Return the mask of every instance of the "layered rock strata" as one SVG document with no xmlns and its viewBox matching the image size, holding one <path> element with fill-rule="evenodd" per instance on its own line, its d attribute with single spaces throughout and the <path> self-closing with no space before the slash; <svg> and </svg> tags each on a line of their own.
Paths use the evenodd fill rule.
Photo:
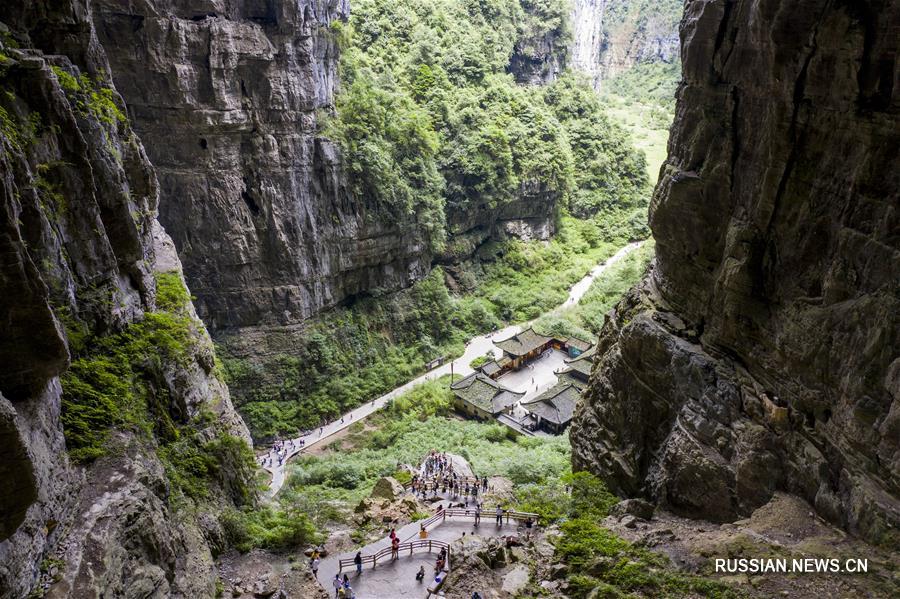
<svg viewBox="0 0 900 599">
<path fill-rule="evenodd" d="M 681 29 L 684 74 L 666 160 L 651 206 L 650 219 L 658 255 L 650 274 L 612 312 L 601 335 L 599 357 L 572 431 L 574 465 L 601 475 L 619 495 L 647 495 L 680 514 L 718 521 L 733 520 L 764 504 L 778 489 L 806 498 L 822 516 L 873 542 L 897 543 L 900 520 L 900 220 L 900 109 L 898 51 L 900 7 L 896 2 L 831 3 L 824 0 L 743 2 L 690 0 Z"/>
<path fill-rule="evenodd" d="M 202 526 L 190 518 L 182 520 L 169 501 L 170 484 L 151 441 L 124 430 L 112 433 L 118 450 L 84 468 L 69 462 L 61 421 L 62 375 L 68 369 L 75 340 L 99 340 L 140 321 L 156 307 L 156 272 L 180 273 L 180 264 L 170 241 L 155 219 L 158 184 L 142 145 L 123 117 L 124 106 L 108 79 L 109 66 L 95 34 L 86 2 L 6 3 L 0 6 L 0 163 L 0 334 L 0 477 L 0 598 L 23 598 L 36 587 L 54 597 L 134 596 L 181 597 L 213 596 L 215 575 L 211 557 L 218 525 Z M 172 418 L 181 421 L 209 412 L 211 425 L 249 440 L 245 426 L 232 408 L 226 387 L 214 376 L 211 342 L 188 305 L 193 322 L 188 359 L 182 363 L 161 363 L 156 384 Z"/>
<path fill-rule="evenodd" d="M 214 1 L 189 6 L 172 0 L 154 0 L 126 5 L 110 0 L 93 2 L 99 37 L 109 54 L 114 80 L 129 105 L 129 113 L 159 175 L 161 195 L 160 220 L 175 241 L 201 316 L 211 329 L 295 323 L 356 294 L 375 288 L 403 288 L 429 272 L 431 255 L 412 218 L 406 223 L 350 196 L 336 146 L 318 134 L 322 116 L 332 111 L 337 82 L 338 49 L 329 25 L 348 16 L 347 0 L 303 0 L 293 3 L 226 2 Z"/>
</svg>

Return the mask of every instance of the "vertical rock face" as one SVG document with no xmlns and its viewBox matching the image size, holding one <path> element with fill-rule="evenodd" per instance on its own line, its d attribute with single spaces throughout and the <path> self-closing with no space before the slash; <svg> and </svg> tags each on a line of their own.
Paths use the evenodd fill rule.
<svg viewBox="0 0 900 599">
<path fill-rule="evenodd" d="M 337 47 L 328 25 L 348 16 L 347 0 L 301 0 L 297 2 L 214 1 L 197 4 L 160 0 L 131 3 L 101 0 L 92 3 L 100 38 L 109 55 L 114 78 L 159 175 L 161 194 L 160 220 L 175 241 L 202 318 L 212 328 L 295 323 L 350 296 L 377 287 L 388 289 L 404 287 L 428 272 L 431 258 L 426 244 L 410 223 L 401 223 L 352 198 L 345 188 L 339 153 L 329 140 L 317 136 L 321 114 L 331 110 L 337 79 Z"/>
<path fill-rule="evenodd" d="M 722 521 L 746 515 L 781 488 L 804 497 L 825 517 L 872 541 L 897 543 L 900 524 L 900 220 L 900 184 L 899 5 L 895 2 L 832 3 L 824 0 L 743 2 L 688 0 L 681 31 L 684 76 L 666 162 L 651 207 L 651 224 L 658 249 L 654 268 L 612 313 L 601 338 L 599 359 L 572 432 L 575 466 L 602 475 L 619 494 L 647 494 L 679 513 Z"/>
<path fill-rule="evenodd" d="M 140 142 L 122 116 L 122 104 L 108 78 L 109 66 L 95 35 L 86 2 L 17 2 L 0 4 L 0 78 L 4 92 L 0 97 L 0 356 L 0 478 L 0 598 L 24 598 L 40 579 L 42 562 L 57 564 L 53 597 L 136 596 L 211 596 L 213 580 L 209 543 L 194 526 L 177 522 L 167 501 L 168 481 L 153 450 L 128 432 L 115 432 L 124 450 L 83 469 L 68 462 L 61 420 L 62 389 L 59 377 L 69 366 L 74 335 L 98 340 L 137 321 L 156 308 L 155 271 L 180 271 L 180 264 L 155 217 L 158 194 L 156 178 Z M 210 341 L 197 321 L 190 358 L 185 364 L 166 364 L 162 392 L 188 417 L 206 411 L 233 434 L 248 438 L 245 426 L 232 409 L 226 388 L 211 373 Z M 44 589 L 50 585 L 51 574 L 44 568 Z"/>
<path fill-rule="evenodd" d="M 572 8 L 573 39 L 570 55 L 570 63 L 573 68 L 587 74 L 591 79 L 595 88 L 599 90 L 603 81 L 625 71 L 638 63 L 657 62 L 670 63 L 677 59 L 679 44 L 677 29 L 682 5 L 682 0 L 574 0 Z"/>
<path fill-rule="evenodd" d="M 604 40 L 604 11 L 607 0 L 573 0 L 572 20 L 573 37 L 570 55 L 570 61 L 573 68 L 588 75 L 597 89 L 601 78 L 599 71 Z"/>
</svg>

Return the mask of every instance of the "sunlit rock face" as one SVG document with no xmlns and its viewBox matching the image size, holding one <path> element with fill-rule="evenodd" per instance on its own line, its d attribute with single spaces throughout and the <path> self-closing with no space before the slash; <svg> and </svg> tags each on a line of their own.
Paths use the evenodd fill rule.
<svg viewBox="0 0 900 599">
<path fill-rule="evenodd" d="M 658 254 L 651 272 L 611 313 L 600 340 L 600 356 L 572 432 L 574 465 L 601 474 L 618 494 L 649 496 L 679 513 L 725 522 L 747 514 L 781 488 L 804 497 L 826 518 L 873 542 L 896 542 L 900 518 L 900 228 L 898 193 L 900 186 L 897 36 L 900 8 L 896 4 L 771 0 L 753 3 L 695 0 L 687 2 L 681 29 L 684 74 L 666 159 L 651 207 L 651 223 Z"/>
<path fill-rule="evenodd" d="M 362 293 L 403 289 L 428 274 L 434 260 L 466 259 L 484 240 L 509 234 L 544 239 L 552 233 L 558 194 L 523 188 L 520 198 L 500 210 L 486 206 L 464 211 L 448 208 L 450 235 L 469 251 L 461 255 L 435 257 L 414 214 L 399 218 L 365 197 L 351 195 L 340 150 L 322 134 L 323 117 L 333 113 L 335 95 L 339 90 L 339 50 L 332 24 L 347 20 L 351 8 L 346 0 L 302 0 L 298 2 L 216 1 L 197 3 L 157 0 L 124 4 L 116 0 L 99 0 L 92 3 L 98 38 L 108 53 L 113 80 L 129 106 L 129 115 L 159 176 L 160 220 L 175 242 L 201 317 L 214 333 L 248 327 L 291 326 Z M 549 82 L 564 67 L 565 42 L 555 30 L 518 48 L 509 67 L 526 81 Z"/>
<path fill-rule="evenodd" d="M 624 72 L 639 63 L 672 62 L 677 59 L 679 46 L 677 30 L 677 15 L 682 4 L 681 0 L 573 0 L 571 17 L 572 37 L 568 64 L 574 69 L 587 75 L 597 91 L 602 89 L 604 81 Z"/>
</svg>

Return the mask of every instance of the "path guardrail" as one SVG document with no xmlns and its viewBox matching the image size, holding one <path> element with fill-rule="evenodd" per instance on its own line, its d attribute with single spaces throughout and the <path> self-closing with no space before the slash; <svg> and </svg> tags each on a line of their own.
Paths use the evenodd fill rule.
<svg viewBox="0 0 900 599">
<path fill-rule="evenodd" d="M 449 571 L 450 555 L 450 545 L 442 541 L 428 539 L 424 540 L 423 539 L 401 543 L 398 548 L 398 556 L 408 551 L 408 555 L 412 555 L 416 549 L 425 549 L 425 552 L 434 552 L 434 550 L 445 549 L 447 555 L 444 569 Z M 372 564 L 372 568 L 376 567 L 379 561 L 384 561 L 384 558 L 392 556 L 393 550 L 389 545 L 373 554 L 361 556 L 363 567 L 367 564 Z M 339 560 L 339 573 L 345 569 L 355 567 L 354 558 L 348 558 Z"/>
<path fill-rule="evenodd" d="M 496 505 L 491 508 L 484 508 L 483 506 L 479 512 L 476 508 L 446 508 L 425 519 L 418 522 L 422 528 L 426 529 L 433 524 L 439 521 L 444 522 L 449 518 L 470 518 L 475 519 L 477 514 L 479 520 L 484 518 L 491 519 L 496 519 Z M 539 520 L 539 515 L 535 513 L 523 512 L 512 510 L 504 510 L 502 516 L 507 524 L 511 520 L 518 522 L 525 522 L 530 518 L 535 525 Z"/>
<path fill-rule="evenodd" d="M 455 479 L 441 479 L 441 483 L 437 484 L 435 476 L 425 478 L 421 478 L 417 479 L 417 482 L 420 486 L 424 484 L 424 490 L 431 490 L 440 487 L 450 485 L 444 483 L 456 483 L 462 486 L 468 483 L 470 487 L 477 484 L 480 492 L 482 479 L 480 477 L 477 481 L 475 477 L 458 477 Z M 412 481 L 403 484 L 404 488 L 408 491 L 412 489 Z"/>
</svg>

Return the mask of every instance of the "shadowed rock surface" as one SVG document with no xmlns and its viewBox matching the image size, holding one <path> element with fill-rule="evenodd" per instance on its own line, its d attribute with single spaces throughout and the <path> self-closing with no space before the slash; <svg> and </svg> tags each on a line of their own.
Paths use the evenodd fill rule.
<svg viewBox="0 0 900 599">
<path fill-rule="evenodd" d="M 600 356 L 572 431 L 574 466 L 601 474 L 619 495 L 647 495 L 677 513 L 717 521 L 731 521 L 766 503 L 777 488 L 806 498 L 821 515 L 872 542 L 897 543 L 900 523 L 900 286 L 900 217 L 898 213 L 900 118 L 898 111 L 898 28 L 900 8 L 896 2 L 831 3 L 824 0 L 741 2 L 688 0 L 681 31 L 684 76 L 666 162 L 650 210 L 657 255 L 652 271 L 613 311 L 600 338 Z"/>
<path fill-rule="evenodd" d="M 215 518 L 202 534 L 198 520 L 177 518 L 170 502 L 171 485 L 152 441 L 126 426 L 112 435 L 117 450 L 84 468 L 69 461 L 61 420 L 63 389 L 60 378 L 69 366 L 76 344 L 97 342 L 143 319 L 158 307 L 155 272 L 171 272 L 180 278 L 180 264 L 170 241 L 155 219 L 158 195 L 156 178 L 141 144 L 120 113 L 124 106 L 108 80 L 109 65 L 97 41 L 85 3 L 76 1 L 59 3 L 4 3 L 0 8 L 5 54 L 0 70 L 3 91 L 0 101 L 0 316 L 3 333 L 0 337 L 0 478 L 0 598 L 22 598 L 35 588 L 51 597 L 212 597 L 215 577 L 210 546 L 215 546 Z M 188 360 L 176 363 L 161 359 L 152 375 L 162 414 L 179 424 L 208 411 L 210 436 L 214 425 L 248 440 L 247 430 L 231 406 L 227 389 L 212 372 L 211 341 L 188 305 L 184 307 L 191 319 Z"/>
</svg>

